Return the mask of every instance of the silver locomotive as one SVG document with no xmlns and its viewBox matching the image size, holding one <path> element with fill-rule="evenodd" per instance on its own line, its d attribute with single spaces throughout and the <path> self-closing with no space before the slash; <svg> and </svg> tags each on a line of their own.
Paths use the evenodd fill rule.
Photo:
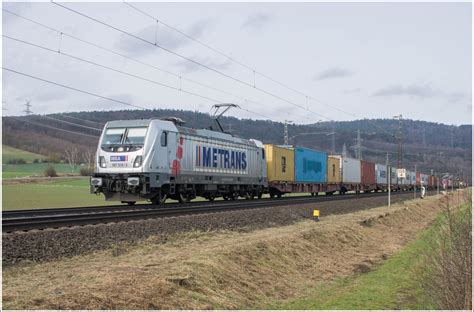
<svg viewBox="0 0 474 312">
<path fill-rule="evenodd" d="M 249 198 L 260 197 L 267 187 L 266 166 L 264 146 L 260 141 L 238 138 L 226 133 L 203 129 L 195 129 L 184 127 L 176 118 L 162 120 L 158 119 L 142 120 L 121 120 L 108 122 L 105 126 L 98 145 L 96 156 L 96 170 L 91 179 L 91 192 L 104 194 L 106 199 L 132 204 L 141 200 L 148 200 L 155 204 L 164 202 L 168 197 L 185 203 L 199 195 L 211 201 L 215 198 L 234 199 L 240 196 Z"/>
</svg>

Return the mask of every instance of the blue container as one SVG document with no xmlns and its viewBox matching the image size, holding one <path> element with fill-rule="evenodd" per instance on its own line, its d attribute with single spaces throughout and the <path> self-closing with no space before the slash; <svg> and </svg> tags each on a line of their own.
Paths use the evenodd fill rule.
<svg viewBox="0 0 474 312">
<path fill-rule="evenodd" d="M 317 151 L 305 148 L 295 147 L 295 182 L 316 183 L 327 183 L 327 153 Z"/>
</svg>

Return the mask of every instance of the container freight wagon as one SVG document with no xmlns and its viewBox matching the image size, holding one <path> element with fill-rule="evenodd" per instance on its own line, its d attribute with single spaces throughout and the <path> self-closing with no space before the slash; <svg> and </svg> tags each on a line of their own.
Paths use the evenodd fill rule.
<svg viewBox="0 0 474 312">
<path fill-rule="evenodd" d="M 327 155 L 326 153 L 313 150 L 305 148 L 297 147 L 296 146 L 295 150 L 295 181 L 299 183 L 318 183 L 325 184 L 327 181 Z"/>
<path fill-rule="evenodd" d="M 405 170 L 405 178 L 398 178 L 397 181 L 398 185 L 398 189 L 403 190 L 408 190 L 411 188 L 410 183 L 411 183 L 411 179 L 410 172 L 407 170 Z"/>
<path fill-rule="evenodd" d="M 383 164 L 375 164 L 376 186 L 376 190 L 379 190 L 386 191 L 389 181 L 389 177 L 388 166 Z"/>
<path fill-rule="evenodd" d="M 406 173 L 406 177 L 405 182 L 406 180 L 406 185 L 408 185 L 410 190 L 413 189 L 416 182 L 416 175 L 414 171 L 411 171 L 407 170 Z"/>
<path fill-rule="evenodd" d="M 341 173 L 341 183 L 340 190 L 342 194 L 348 191 L 354 191 L 359 192 L 361 189 L 361 166 L 359 160 L 346 157 L 339 155 L 330 155 L 334 158 L 339 160 L 339 166 Z"/>
<path fill-rule="evenodd" d="M 376 176 L 375 163 L 370 162 L 362 160 L 360 161 L 361 169 L 361 189 L 365 191 L 371 191 L 376 189 Z"/>
<path fill-rule="evenodd" d="M 281 147 L 276 145 L 266 144 L 265 149 L 267 164 L 267 176 L 269 182 L 294 182 L 295 173 L 294 168 L 294 152 L 291 148 Z"/>
<path fill-rule="evenodd" d="M 387 190 L 388 181 L 387 166 L 382 164 L 375 164 L 376 178 L 377 190 Z"/>
<path fill-rule="evenodd" d="M 420 172 L 420 177 L 422 185 L 423 186 L 426 188 L 429 188 L 429 175 L 421 173 Z"/>
<path fill-rule="evenodd" d="M 340 160 L 337 158 L 332 156 L 328 156 L 327 161 L 327 184 L 330 185 L 339 185 L 341 182 L 341 169 L 339 164 Z"/>
<path fill-rule="evenodd" d="M 390 165 L 390 186 L 392 191 L 394 191 L 398 189 L 398 181 L 396 169 L 395 167 L 391 167 Z"/>
<path fill-rule="evenodd" d="M 417 188 L 420 188 L 421 186 L 421 179 L 420 172 L 417 171 L 416 174 L 416 183 L 415 183 Z"/>
<path fill-rule="evenodd" d="M 294 147 L 270 145 L 265 145 L 265 149 L 267 154 L 267 168 L 269 183 L 270 196 L 280 196 L 285 193 L 306 193 L 333 192 L 338 190 L 338 184 L 333 184 L 328 187 L 327 180 L 327 159 L 328 157 L 326 153 L 300 147 Z"/>
</svg>

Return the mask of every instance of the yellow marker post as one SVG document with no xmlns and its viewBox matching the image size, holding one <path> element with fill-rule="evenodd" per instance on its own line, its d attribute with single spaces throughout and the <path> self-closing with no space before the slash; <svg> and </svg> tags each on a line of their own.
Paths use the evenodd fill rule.
<svg viewBox="0 0 474 312">
<path fill-rule="evenodd" d="M 316 221 L 320 221 L 319 216 L 320 218 L 320 211 L 318 210 L 314 210 L 313 213 L 313 218 L 314 216 Z"/>
</svg>

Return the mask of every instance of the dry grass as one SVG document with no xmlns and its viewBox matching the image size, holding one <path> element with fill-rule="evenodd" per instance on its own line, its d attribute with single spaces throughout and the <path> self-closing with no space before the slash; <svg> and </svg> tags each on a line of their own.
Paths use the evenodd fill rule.
<svg viewBox="0 0 474 312">
<path fill-rule="evenodd" d="M 442 197 L 431 197 L 424 200 L 411 201 L 390 207 L 383 207 L 345 215 L 322 217 L 322 222 L 307 221 L 288 226 L 267 229 L 246 233 L 227 232 L 209 233 L 196 232 L 178 235 L 165 241 L 159 237 L 153 237 L 137 245 L 118 245 L 109 250 L 65 260 L 21 267 L 7 268 L 3 273 L 3 308 L 28 309 L 104 309 L 254 308 L 265 307 L 267 303 L 299 296 L 309 285 L 342 276 L 365 272 L 391 255 L 433 221 L 442 209 L 439 203 Z"/>
<path fill-rule="evenodd" d="M 423 277 L 422 284 L 426 291 L 430 295 L 440 308 L 451 310 L 472 309 L 472 203 L 472 192 L 464 192 L 464 204 L 460 206 L 452 204 L 456 197 L 462 194 L 451 196 L 445 201 L 444 208 L 445 215 L 438 226 L 439 227 L 437 235 L 432 236 L 430 241 L 429 247 L 423 253 L 428 268 Z"/>
</svg>

